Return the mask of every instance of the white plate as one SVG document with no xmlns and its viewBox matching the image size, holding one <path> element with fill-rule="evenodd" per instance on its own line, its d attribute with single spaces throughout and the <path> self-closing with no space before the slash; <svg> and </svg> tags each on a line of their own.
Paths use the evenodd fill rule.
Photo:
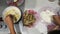
<svg viewBox="0 0 60 34">
<path fill-rule="evenodd" d="M 24 24 L 21 22 L 19 24 L 21 33 L 24 34 L 47 34 L 47 26 L 43 23 L 40 21 L 40 15 L 38 14 L 41 14 L 37 12 L 33 9 L 25 9 L 28 10 L 32 10 L 37 13 L 34 15 L 36 19 L 36 21 L 33 26 L 29 28 L 30 27 L 26 27 L 22 25 Z"/>
<path fill-rule="evenodd" d="M 10 6 L 8 7 L 4 10 L 2 14 L 3 14 L 2 18 L 3 16 L 3 21 L 7 15 L 12 14 L 10 15 L 15 15 L 15 16 L 17 19 L 17 21 L 14 21 L 14 23 L 18 21 L 21 17 L 21 10 L 18 8 L 14 6 Z"/>
</svg>

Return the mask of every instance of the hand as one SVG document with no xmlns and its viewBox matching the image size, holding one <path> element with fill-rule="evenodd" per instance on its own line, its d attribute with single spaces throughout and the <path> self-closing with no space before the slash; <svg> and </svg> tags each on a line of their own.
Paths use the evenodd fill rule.
<svg viewBox="0 0 60 34">
<path fill-rule="evenodd" d="M 9 14 L 5 19 L 5 21 L 8 25 L 10 21 L 12 23 L 13 23 L 12 19 Z"/>
<path fill-rule="evenodd" d="M 14 26 L 12 18 L 11 18 L 9 14 L 5 19 L 5 21 L 9 28 L 10 29 L 10 33 L 12 34 L 16 34 L 14 28 Z"/>
<path fill-rule="evenodd" d="M 53 28 L 53 30 L 58 30 L 59 26 L 55 26 L 57 27 Z"/>
</svg>

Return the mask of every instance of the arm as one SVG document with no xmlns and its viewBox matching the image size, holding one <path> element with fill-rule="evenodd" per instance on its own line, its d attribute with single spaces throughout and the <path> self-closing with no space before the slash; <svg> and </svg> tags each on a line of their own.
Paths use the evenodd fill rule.
<svg viewBox="0 0 60 34">
<path fill-rule="evenodd" d="M 60 16 L 54 15 L 53 18 L 55 24 L 57 24 L 55 28 L 52 30 L 58 30 L 58 29 L 60 25 Z"/>
<path fill-rule="evenodd" d="M 10 33 L 12 34 L 16 34 L 14 29 L 14 25 L 12 19 L 9 17 L 11 16 L 7 16 L 5 19 L 5 21 L 9 28 L 10 29 Z"/>
<path fill-rule="evenodd" d="M 53 17 L 56 24 L 59 25 L 60 25 L 60 16 L 54 15 Z"/>
</svg>

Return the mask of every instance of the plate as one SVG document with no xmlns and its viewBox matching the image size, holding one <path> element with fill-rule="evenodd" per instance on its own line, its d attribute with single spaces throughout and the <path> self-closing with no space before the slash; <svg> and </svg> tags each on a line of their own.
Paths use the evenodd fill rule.
<svg viewBox="0 0 60 34">
<path fill-rule="evenodd" d="M 14 23 L 18 22 L 21 17 L 21 10 L 18 8 L 14 6 L 10 6 L 8 7 L 4 10 L 2 14 L 3 14 L 2 18 L 3 16 L 3 21 L 7 15 L 13 15 L 13 17 L 17 18 L 15 19 L 17 20 L 13 19 Z"/>
<path fill-rule="evenodd" d="M 36 22 L 32 25 L 34 26 L 29 27 L 23 26 L 23 23 L 21 21 L 19 24 L 20 30 L 22 34 L 47 34 L 47 26 L 40 21 L 40 14 L 39 16 L 40 12 L 39 14 L 36 10 L 32 9 L 27 9 L 25 10 L 32 11 L 28 13 L 34 12 L 34 15 L 36 19 Z M 36 12 L 38 13 L 35 13 Z"/>
</svg>

